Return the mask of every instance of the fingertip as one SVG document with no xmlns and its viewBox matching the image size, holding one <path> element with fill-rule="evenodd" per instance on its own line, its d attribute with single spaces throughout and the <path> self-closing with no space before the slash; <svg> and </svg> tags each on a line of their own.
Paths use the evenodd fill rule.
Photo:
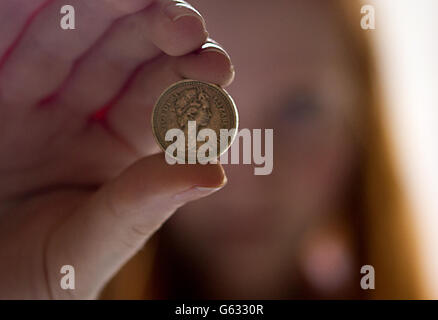
<svg viewBox="0 0 438 320">
<path fill-rule="evenodd" d="M 180 57 L 177 63 L 177 73 L 184 78 L 195 79 L 212 83 L 225 87 L 231 84 L 234 79 L 235 75 L 234 67 L 228 54 L 226 51 L 216 46 L 204 47 L 198 52 L 182 57 Z"/>
<path fill-rule="evenodd" d="M 190 187 L 180 192 L 175 194 L 172 198 L 176 202 L 181 204 L 208 196 L 222 189 L 227 183 L 227 178 L 224 170 L 222 165 L 218 164 L 199 165 L 192 166 L 192 169 L 196 170 L 195 176 L 193 176 L 194 184 Z M 187 166 L 184 170 L 188 170 Z"/>
<path fill-rule="evenodd" d="M 211 81 L 223 87 L 229 86 L 234 79 L 235 75 L 235 70 L 230 57 L 227 52 L 220 47 L 215 45 L 212 45 L 202 50 L 199 55 L 205 60 L 204 64 L 205 63 L 211 71 L 209 75 L 215 78 L 215 81 Z"/>
<path fill-rule="evenodd" d="M 221 164 L 217 163 L 218 164 L 211 164 L 203 165 L 197 164 L 194 169 L 198 171 L 196 179 L 195 186 L 203 188 L 212 188 L 219 189 L 225 186 L 227 182 L 227 178 L 224 170 Z"/>
<path fill-rule="evenodd" d="M 201 164 L 169 164 L 165 161 L 165 153 L 161 153 L 150 157 L 155 164 L 156 168 L 160 168 L 157 172 L 161 171 L 160 176 L 174 186 L 180 185 L 181 188 L 190 187 L 221 188 L 227 183 L 227 178 L 223 167 L 219 162 L 215 163 Z"/>
<path fill-rule="evenodd" d="M 164 11 L 167 16 L 174 22 L 185 16 L 191 16 L 195 17 L 201 21 L 203 25 L 203 28 L 206 29 L 205 21 L 200 13 L 194 7 L 187 3 L 183 1 L 171 1 L 168 5 L 164 7 Z"/>
<path fill-rule="evenodd" d="M 170 27 L 169 27 L 167 40 L 162 48 L 168 55 L 175 56 L 180 56 L 193 51 L 202 46 L 209 36 L 206 27 L 205 21 L 198 11 L 186 3 L 175 3 L 173 2 L 164 8 L 164 12 L 170 20 Z"/>
<path fill-rule="evenodd" d="M 219 188 L 225 185 L 227 181 L 224 169 L 220 163 L 203 165 L 199 164 L 177 164 L 171 165 L 166 162 L 164 153 L 160 153 L 155 155 L 139 160 L 121 174 L 113 184 L 116 185 L 112 188 L 119 198 L 130 199 L 129 203 L 136 199 L 140 199 L 144 198 L 149 194 L 163 194 L 172 195 L 192 187 Z"/>
</svg>

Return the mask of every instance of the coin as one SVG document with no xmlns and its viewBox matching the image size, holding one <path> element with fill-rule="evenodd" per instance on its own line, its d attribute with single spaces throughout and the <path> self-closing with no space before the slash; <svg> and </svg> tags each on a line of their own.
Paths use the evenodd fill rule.
<svg viewBox="0 0 438 320">
<path fill-rule="evenodd" d="M 154 107 L 151 120 L 152 124 L 152 130 L 156 141 L 163 151 L 181 163 L 188 163 L 189 153 L 195 151 L 199 151 L 203 144 L 212 139 L 210 135 L 207 139 L 202 139 L 205 135 L 198 134 L 204 129 L 212 129 L 203 132 L 210 132 L 214 131 L 216 140 L 214 153 L 207 151 L 205 154 L 208 161 L 216 158 L 223 154 L 231 145 L 237 133 L 238 125 L 238 112 L 235 104 L 231 96 L 223 89 L 217 85 L 196 80 L 182 80 L 168 87 L 159 97 Z M 169 151 L 169 146 L 175 143 L 174 139 L 166 139 L 166 134 L 172 129 L 180 129 L 184 134 L 185 152 L 181 153 Z M 228 136 L 224 137 L 224 129 L 228 130 Z M 195 138 L 195 142 L 190 140 L 191 137 Z M 195 136 L 192 135 L 195 128 Z"/>
</svg>

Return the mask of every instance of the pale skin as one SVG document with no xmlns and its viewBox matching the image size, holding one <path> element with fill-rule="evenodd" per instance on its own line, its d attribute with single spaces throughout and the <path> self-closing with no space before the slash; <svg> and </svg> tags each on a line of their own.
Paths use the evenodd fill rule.
<svg viewBox="0 0 438 320">
<path fill-rule="evenodd" d="M 188 202 L 208 195 L 225 185 L 226 178 L 221 165 L 167 165 L 153 140 L 149 120 L 154 101 L 167 86 L 186 77 L 228 86 L 235 74 L 229 57 L 221 47 L 209 39 L 204 20 L 196 10 L 182 1 L 160 0 L 143 0 L 69 1 L 78 13 L 76 30 L 64 31 L 59 26 L 61 1 L 2 0 L 0 4 L 0 281 L 0 298 L 49 299 L 96 298 L 104 285 L 119 269 L 179 207 Z M 73 265 L 76 273 L 76 290 L 61 290 L 60 283 L 62 265 Z M 95 113 L 105 107 L 107 111 Z"/>
</svg>

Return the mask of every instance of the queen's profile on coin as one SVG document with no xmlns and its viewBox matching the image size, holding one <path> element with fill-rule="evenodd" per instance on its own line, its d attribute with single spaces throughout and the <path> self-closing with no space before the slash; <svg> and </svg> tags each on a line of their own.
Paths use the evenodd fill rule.
<svg viewBox="0 0 438 320">
<path fill-rule="evenodd" d="M 212 116 L 212 114 L 209 100 L 211 99 L 204 90 L 196 88 L 191 89 L 187 89 L 181 93 L 175 104 L 175 110 L 177 117 L 177 122 L 181 129 L 184 129 L 189 121 L 196 121 L 197 127 L 207 127 Z"/>
</svg>

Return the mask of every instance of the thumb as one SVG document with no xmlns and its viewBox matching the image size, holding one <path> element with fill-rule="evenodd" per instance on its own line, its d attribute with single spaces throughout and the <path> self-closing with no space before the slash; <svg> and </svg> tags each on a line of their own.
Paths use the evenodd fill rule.
<svg viewBox="0 0 438 320">
<path fill-rule="evenodd" d="M 46 252 L 46 267 L 51 294 L 53 298 L 95 298 L 102 287 L 114 274 L 170 216 L 177 208 L 190 201 L 204 197 L 222 188 L 227 181 L 221 165 L 169 165 L 165 162 L 163 153 L 139 161 L 130 167 L 113 181 L 105 185 L 91 197 L 87 203 L 73 214 L 54 232 L 49 240 Z M 75 289 L 64 291 L 59 284 L 59 271 L 63 265 L 73 265 L 75 272 Z"/>
</svg>

